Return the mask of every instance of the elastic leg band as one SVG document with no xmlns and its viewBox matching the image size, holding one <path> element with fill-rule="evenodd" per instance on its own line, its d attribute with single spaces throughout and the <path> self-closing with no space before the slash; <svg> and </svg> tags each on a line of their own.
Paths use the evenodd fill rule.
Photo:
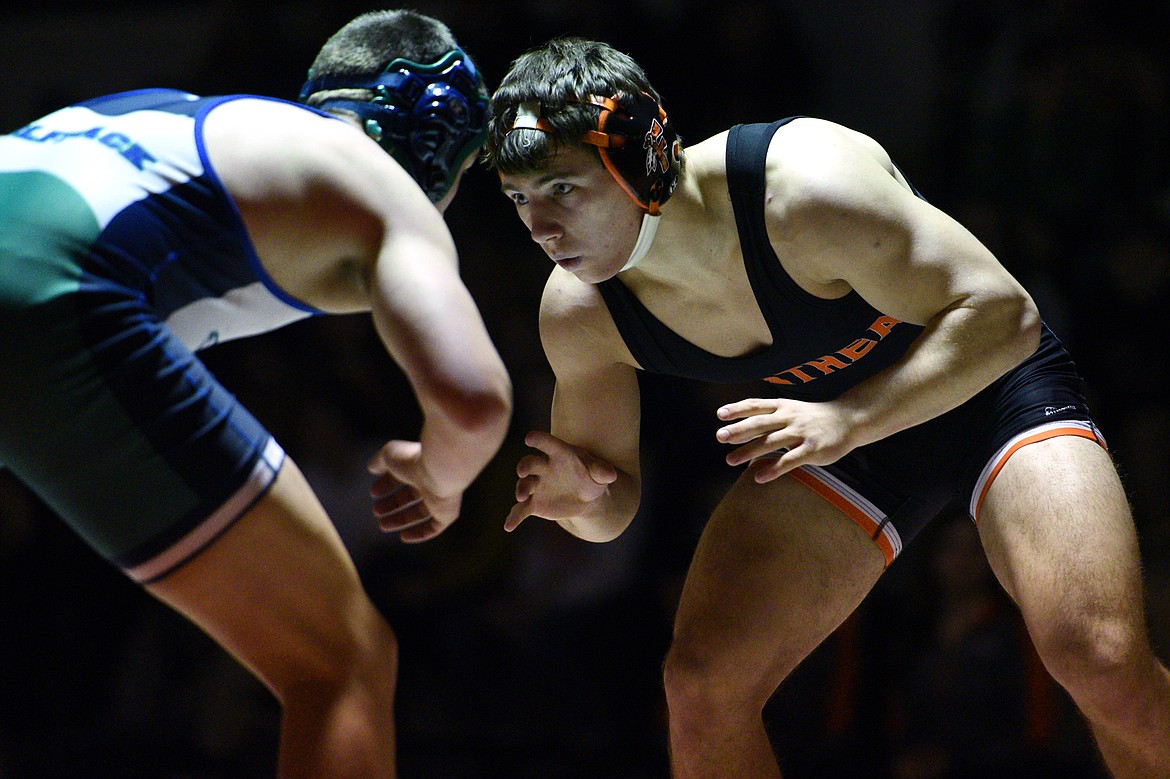
<svg viewBox="0 0 1170 779">
<path fill-rule="evenodd" d="M 829 472 L 817 466 L 803 466 L 791 472 L 791 476 L 817 494 L 843 513 L 868 535 L 884 556 L 887 568 L 904 547 L 899 534 L 885 513 L 864 497 Z"/>
<path fill-rule="evenodd" d="M 140 584 L 146 584 L 160 579 L 196 555 L 242 516 L 271 485 L 283 464 L 285 453 L 276 441 L 270 438 L 247 481 L 215 512 L 171 547 L 145 562 L 125 569 L 127 575 Z"/>
<path fill-rule="evenodd" d="M 1107 449 L 1105 439 L 1092 422 L 1074 420 L 1048 423 L 1031 429 L 1016 436 L 1003 445 L 990 459 L 982 471 L 973 491 L 969 506 L 969 515 L 978 524 L 978 512 L 985 497 L 996 477 L 1013 454 L 1021 448 L 1027 445 L 1062 436 L 1074 436 L 1092 440 Z"/>
</svg>

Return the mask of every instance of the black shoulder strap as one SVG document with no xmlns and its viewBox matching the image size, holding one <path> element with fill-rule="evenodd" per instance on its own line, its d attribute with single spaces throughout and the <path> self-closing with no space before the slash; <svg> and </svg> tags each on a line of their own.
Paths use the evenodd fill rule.
<svg viewBox="0 0 1170 779">
<path fill-rule="evenodd" d="M 783 304 L 774 291 L 788 292 L 793 283 L 784 272 L 770 244 L 765 223 L 763 206 L 766 187 L 766 161 L 770 142 L 777 129 L 798 117 L 790 117 L 773 123 L 737 125 L 729 132 L 726 150 L 728 188 L 734 211 L 746 272 L 776 345 L 784 342 L 784 329 L 780 324 L 783 314 L 777 307 Z"/>
<path fill-rule="evenodd" d="M 726 160 L 728 187 L 734 201 L 754 200 L 763 196 L 765 188 L 765 163 L 770 141 L 776 130 L 791 119 L 786 119 L 768 124 L 744 124 L 733 126 L 729 132 L 726 150 Z M 740 203 L 736 202 L 737 217 L 740 217 Z"/>
<path fill-rule="evenodd" d="M 597 287 L 623 340 L 640 367 L 648 372 L 669 374 L 677 372 L 678 367 L 665 350 L 663 344 L 677 337 L 652 315 L 619 279 L 615 277 L 598 283 Z"/>
</svg>

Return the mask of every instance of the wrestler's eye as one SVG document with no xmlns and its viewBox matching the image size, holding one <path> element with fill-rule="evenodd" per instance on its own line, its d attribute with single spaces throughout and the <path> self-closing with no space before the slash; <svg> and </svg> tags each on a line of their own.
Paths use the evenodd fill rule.
<svg viewBox="0 0 1170 779">
<path fill-rule="evenodd" d="M 567 182 L 559 182 L 553 185 L 552 190 L 555 195 L 564 195 L 569 193 L 574 189 L 573 185 Z"/>
<path fill-rule="evenodd" d="M 517 205 L 525 205 L 527 202 L 527 197 L 521 193 L 517 192 L 513 192 L 508 195 L 511 200 Z"/>
</svg>

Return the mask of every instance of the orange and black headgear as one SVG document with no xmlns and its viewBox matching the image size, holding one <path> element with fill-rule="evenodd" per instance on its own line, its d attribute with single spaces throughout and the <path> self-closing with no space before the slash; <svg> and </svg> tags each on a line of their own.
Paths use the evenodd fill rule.
<svg viewBox="0 0 1170 779">
<path fill-rule="evenodd" d="M 597 147 L 602 162 L 614 178 L 641 209 L 651 215 L 658 215 L 660 207 L 675 192 L 682 169 L 682 143 L 665 111 L 654 97 L 644 92 L 633 94 L 619 94 L 609 97 L 590 95 L 580 101 L 598 106 L 600 110 L 596 128 L 588 130 L 579 140 Z M 512 129 L 528 128 L 549 131 L 550 127 L 540 114 L 539 102 L 534 100 L 520 104 Z"/>
</svg>

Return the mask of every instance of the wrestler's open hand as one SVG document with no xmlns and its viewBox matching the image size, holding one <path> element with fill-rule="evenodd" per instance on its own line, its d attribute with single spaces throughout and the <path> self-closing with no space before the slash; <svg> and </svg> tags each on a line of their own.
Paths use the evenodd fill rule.
<svg viewBox="0 0 1170 779">
<path fill-rule="evenodd" d="M 429 481 L 422 458 L 422 447 L 419 442 L 394 440 L 385 444 L 368 464 L 369 471 L 377 476 L 370 489 L 373 512 L 384 532 L 398 532 L 402 542 L 414 543 L 429 540 L 445 530 L 459 515 L 462 493 L 442 497 L 426 487 Z"/>
<path fill-rule="evenodd" d="M 505 520 L 504 529 L 511 532 L 528 516 L 537 516 L 552 520 L 572 519 L 583 514 L 589 505 L 605 493 L 608 485 L 617 480 L 617 470 L 613 465 L 593 455 L 586 450 L 569 444 L 547 432 L 533 431 L 526 436 L 525 443 L 539 452 L 522 457 L 517 466 L 516 503 Z"/>
<path fill-rule="evenodd" d="M 746 399 L 720 407 L 716 414 L 721 421 L 738 420 L 717 430 L 716 439 L 723 443 L 739 445 L 725 457 L 729 465 L 739 465 L 765 455 L 770 457 L 754 466 L 753 477 L 759 484 L 771 481 L 802 465 L 827 465 L 839 459 L 854 447 L 848 440 L 851 429 L 848 418 L 832 403 L 814 403 L 783 399 Z"/>
</svg>

